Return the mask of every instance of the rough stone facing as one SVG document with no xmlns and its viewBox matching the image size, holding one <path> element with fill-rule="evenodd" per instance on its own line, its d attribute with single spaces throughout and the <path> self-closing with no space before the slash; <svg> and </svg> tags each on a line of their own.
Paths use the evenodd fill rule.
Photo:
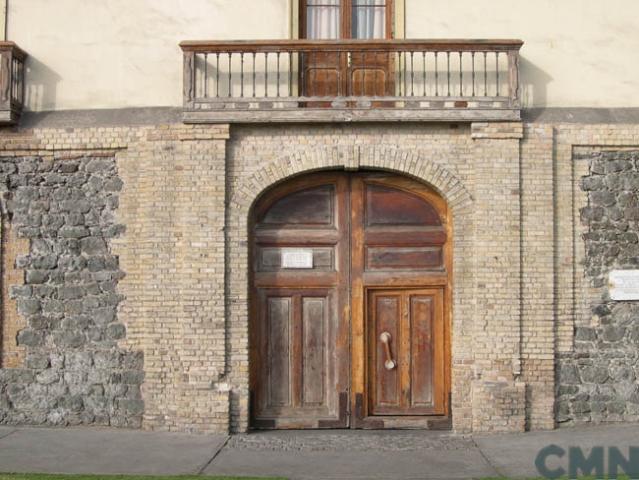
<svg viewBox="0 0 639 480">
<path fill-rule="evenodd" d="M 590 322 L 577 325 L 575 329 L 574 351 L 561 355 L 558 370 L 558 421 L 564 423 L 624 421 L 639 421 L 639 411 L 639 306 L 634 302 L 614 302 L 610 300 L 606 286 L 608 273 L 614 269 L 639 269 L 639 150 L 597 151 L 582 154 L 578 159 L 588 161 L 589 173 L 581 178 L 581 189 L 587 194 L 588 204 L 580 210 L 581 221 L 587 230 L 583 237 L 585 244 L 585 276 L 599 295 L 590 305 L 591 313 Z"/>
<path fill-rule="evenodd" d="M 125 336 L 125 326 L 117 321 L 117 308 L 123 297 L 117 290 L 117 284 L 124 274 L 109 247 L 110 239 L 120 234 L 125 228 L 114 220 L 121 186 L 113 156 L 88 155 L 75 158 L 57 158 L 37 156 L 0 157 L 0 189 L 3 195 L 4 220 L 20 238 L 28 240 L 29 250 L 16 258 L 16 266 L 23 271 L 23 282 L 10 287 L 9 294 L 16 302 L 18 312 L 27 325 L 18 331 L 14 341 L 25 350 L 23 365 L 0 370 L 0 423 L 13 424 L 21 423 L 55 425 L 92 424 L 139 428 L 144 407 L 139 388 L 144 378 L 142 353 L 119 348 L 118 341 Z"/>
</svg>

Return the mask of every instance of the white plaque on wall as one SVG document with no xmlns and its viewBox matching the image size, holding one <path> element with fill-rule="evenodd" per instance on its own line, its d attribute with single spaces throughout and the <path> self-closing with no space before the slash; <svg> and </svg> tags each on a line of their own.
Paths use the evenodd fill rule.
<svg viewBox="0 0 639 480">
<path fill-rule="evenodd" d="M 291 269 L 313 269 L 313 249 L 286 248 L 281 250 L 281 267 Z"/>
<path fill-rule="evenodd" d="M 609 286 L 610 298 L 613 300 L 639 300 L 639 270 L 614 270 L 610 272 L 608 286 Z"/>
</svg>

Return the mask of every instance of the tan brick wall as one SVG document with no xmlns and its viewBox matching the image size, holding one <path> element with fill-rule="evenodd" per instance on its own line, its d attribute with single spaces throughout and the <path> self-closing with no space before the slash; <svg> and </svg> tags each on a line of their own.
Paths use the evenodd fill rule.
<svg viewBox="0 0 639 480">
<path fill-rule="evenodd" d="M 553 150 L 554 142 L 553 127 L 546 125 L 529 125 L 525 128 L 521 152 L 522 256 L 522 380 L 529 385 L 526 392 L 526 418 L 528 429 L 550 429 L 554 427 L 554 353 L 555 349 L 554 320 L 554 248 L 555 234 L 551 215 L 555 207 Z"/>
<path fill-rule="evenodd" d="M 16 339 L 19 331 L 27 326 L 25 318 L 18 314 L 16 301 L 9 295 L 10 285 L 21 285 L 24 280 L 24 271 L 16 267 L 16 258 L 29 252 L 29 240 L 18 237 L 8 220 L 3 218 L 1 236 L 2 240 L 1 244 L 2 292 L 2 302 L 0 338 L 0 368 L 18 368 L 23 365 L 25 352 L 24 347 L 18 346 Z"/>
<path fill-rule="evenodd" d="M 471 383 L 480 387 L 485 382 L 504 382 L 521 395 L 517 397 L 509 391 L 509 409 L 499 406 L 489 417 L 511 429 L 523 424 L 524 390 L 515 384 L 514 369 L 519 369 L 520 331 L 519 139 L 522 135 L 521 124 L 477 124 L 472 131 L 467 127 L 455 128 L 427 125 L 415 126 L 397 126 L 392 129 L 376 127 L 246 127 L 235 130 L 229 145 L 230 209 L 229 237 L 231 277 L 231 301 L 237 309 L 231 312 L 231 324 L 238 327 L 231 330 L 231 352 L 243 351 L 247 343 L 247 261 L 246 222 L 250 206 L 259 193 L 283 179 L 302 172 L 332 168 L 342 169 L 371 168 L 405 173 L 432 185 L 448 200 L 453 210 L 454 236 L 453 374 L 452 401 L 454 428 L 458 431 L 482 430 L 481 424 L 472 421 L 474 403 L 470 379 L 482 379 Z M 233 429 L 246 429 L 248 416 L 244 406 L 233 406 Z M 231 376 L 233 385 L 241 389 L 247 389 L 248 377 L 241 374 Z M 515 422 L 502 417 L 515 408 L 522 420 Z"/>
<path fill-rule="evenodd" d="M 129 274 L 120 284 L 128 297 L 120 314 L 128 326 L 127 345 L 144 351 L 146 379 L 142 389 L 145 402 L 144 426 L 150 429 L 207 432 L 228 432 L 229 391 L 224 385 L 226 369 L 224 275 L 225 143 L 227 128 L 219 127 L 196 132 L 185 129 L 163 128 L 145 131 L 138 141 L 117 157 L 119 170 L 125 186 L 120 198 L 119 220 L 127 226 L 127 231 L 117 246 L 122 268 Z"/>
<path fill-rule="evenodd" d="M 519 153 L 522 130 L 521 124 L 474 124 L 471 130 L 475 145 L 474 154 L 474 168 L 475 200 L 474 219 L 476 226 L 474 245 L 475 292 L 474 331 L 472 342 L 469 346 L 474 355 L 475 380 L 473 384 L 473 431 L 496 431 L 523 430 L 525 406 L 523 385 L 514 380 L 521 374 L 521 234 L 520 230 L 521 212 L 520 171 Z"/>
<path fill-rule="evenodd" d="M 404 173 L 434 186 L 450 203 L 454 221 L 453 390 L 452 404 L 454 427 L 457 431 L 485 431 L 553 428 L 554 422 L 554 365 L 556 353 L 571 352 L 574 325 L 591 322 L 590 302 L 602 292 L 593 290 L 583 276 L 583 228 L 577 219 L 587 197 L 577 187 L 585 162 L 573 161 L 575 148 L 639 146 L 639 126 L 615 125 L 480 124 L 454 126 L 429 124 L 232 126 L 215 126 L 168 125 L 3 131 L 0 140 L 0 156 L 40 155 L 44 158 L 85 152 L 114 154 L 123 184 L 117 217 L 128 229 L 112 246 L 126 275 L 117 288 L 125 297 L 118 316 L 127 326 L 127 337 L 121 345 L 144 352 L 144 429 L 210 432 L 241 431 L 248 428 L 247 218 L 253 201 L 268 187 L 293 175 L 320 169 L 382 169 Z M 11 255 L 24 252 L 26 247 L 5 231 L 3 265 L 11 264 Z M 3 310 L 3 340 L 6 344 L 19 328 L 21 319 Z M 22 283 L 21 273 L 4 270 L 3 288 Z M 10 352 L 11 345 L 3 345 L 3 352 Z"/>
<path fill-rule="evenodd" d="M 526 385 L 521 382 L 512 382 L 504 380 L 498 381 L 486 381 L 482 380 L 473 382 L 472 393 L 473 414 L 472 421 L 472 432 L 516 432 L 523 431 L 525 426 L 525 405 L 524 398 Z"/>
<path fill-rule="evenodd" d="M 160 125 L 151 127 L 114 127 L 22 130 L 0 137 L 0 155 L 17 156 L 39 155 L 44 158 L 60 158 L 66 155 L 114 153 L 124 189 L 119 198 L 118 221 L 128 227 L 122 238 L 112 240 L 114 251 L 126 276 L 117 289 L 126 297 L 117 315 L 127 327 L 127 338 L 121 342 L 123 347 L 144 353 L 145 382 L 143 389 L 145 408 L 143 427 L 149 429 L 206 432 L 228 432 L 230 391 L 224 380 L 228 368 L 225 344 L 224 253 L 225 143 L 229 131 L 227 126 L 197 128 L 178 125 Z M 4 277 L 6 285 L 24 283 L 22 278 Z M 11 316 L 3 316 L 1 324 L 11 326 Z M 20 250 L 20 243 L 11 242 L 11 249 Z"/>
</svg>

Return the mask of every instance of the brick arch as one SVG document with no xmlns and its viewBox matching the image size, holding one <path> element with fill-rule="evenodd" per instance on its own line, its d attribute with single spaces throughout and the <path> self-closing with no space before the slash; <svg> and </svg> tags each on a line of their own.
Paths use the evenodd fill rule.
<svg viewBox="0 0 639 480">
<path fill-rule="evenodd" d="M 443 166 L 429 159 L 422 157 L 419 153 L 395 148 L 351 146 L 337 146 L 332 148 L 322 148 L 311 151 L 306 151 L 272 162 L 243 181 L 238 187 L 231 200 L 231 205 L 237 209 L 235 213 L 248 214 L 252 205 L 265 190 L 293 176 L 314 171 L 329 169 L 340 169 L 353 170 L 369 168 L 385 170 L 404 174 L 426 183 L 438 191 L 447 202 L 454 216 L 472 204 L 472 197 L 458 178 Z"/>
<path fill-rule="evenodd" d="M 226 219 L 227 271 L 226 280 L 227 380 L 232 391 L 231 410 L 234 417 L 231 428 L 235 432 L 247 430 L 249 418 L 248 340 L 249 294 L 249 246 L 250 242 L 248 225 L 251 208 L 264 192 L 277 184 L 295 176 L 321 170 L 340 169 L 348 170 L 369 169 L 383 170 L 405 175 L 427 184 L 440 193 L 450 207 L 453 226 L 453 263 L 452 348 L 452 398 L 451 407 L 454 430 L 459 432 L 470 431 L 469 420 L 472 403 L 471 382 L 473 378 L 472 366 L 467 360 L 472 357 L 473 344 L 468 332 L 472 330 L 474 296 L 472 267 L 474 259 L 473 239 L 474 233 L 472 213 L 473 199 L 461 180 L 445 167 L 415 152 L 398 148 L 375 146 L 351 146 L 313 148 L 261 166 L 253 173 L 238 181 L 232 188 Z"/>
</svg>

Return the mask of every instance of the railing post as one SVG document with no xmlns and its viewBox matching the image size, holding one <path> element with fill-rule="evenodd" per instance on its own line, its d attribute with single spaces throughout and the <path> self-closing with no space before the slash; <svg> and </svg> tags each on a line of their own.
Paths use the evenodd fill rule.
<svg viewBox="0 0 639 480">
<path fill-rule="evenodd" d="M 185 51 L 184 53 L 183 88 L 183 100 L 184 108 L 194 110 L 195 92 L 195 53 L 191 51 Z"/>
<path fill-rule="evenodd" d="M 13 101 L 20 105 L 20 108 L 22 108 L 24 104 L 25 96 L 24 73 L 24 61 L 16 58 L 14 63 L 16 70 L 18 71 L 14 72 L 15 78 L 14 80 L 16 84 L 16 95 Z"/>
<path fill-rule="evenodd" d="M 24 95 L 25 87 L 24 76 L 25 72 L 24 63 L 28 55 L 12 42 L 4 42 L 0 41 L 0 125 L 11 125 L 15 124 L 19 121 L 24 105 Z"/>
<path fill-rule="evenodd" d="M 0 109 L 5 110 L 10 110 L 11 98 L 12 74 L 12 56 L 11 51 L 7 49 L 8 50 L 0 50 Z"/>
<path fill-rule="evenodd" d="M 510 101 L 510 106 L 517 109 L 521 108 L 520 95 L 519 68 L 519 50 L 509 50 L 508 53 L 509 85 Z"/>
<path fill-rule="evenodd" d="M 374 40 L 368 41 L 288 40 L 183 42 L 184 81 L 183 94 L 185 118 L 194 123 L 213 120 L 262 121 L 281 121 L 306 118 L 306 112 L 315 119 L 332 119 L 328 107 L 338 112 L 334 118 L 352 120 L 355 108 L 358 120 L 380 117 L 423 120 L 461 118 L 506 120 L 520 118 L 521 98 L 519 72 L 519 49 L 524 43 L 518 40 Z M 202 67 L 201 60 L 206 63 L 209 55 L 215 55 L 215 96 L 208 96 L 208 66 Z M 250 55 L 251 82 L 245 85 L 247 71 L 246 55 Z M 220 74 L 230 87 L 219 96 Z M 264 84 L 264 92 L 257 95 L 258 80 Z M 381 105 L 392 108 L 381 109 L 378 116 L 372 111 Z M 239 56 L 234 76 L 232 57 Z M 220 72 L 220 55 L 224 60 L 224 72 Z M 355 62 L 356 76 L 352 75 L 351 59 Z M 388 89 L 388 78 L 391 74 L 393 89 Z M 429 75 L 429 63 L 433 63 L 433 76 Z M 288 57 L 287 71 L 281 62 Z M 385 77 L 371 71 L 387 72 Z M 496 88 L 492 87 L 493 74 L 497 83 Z M 233 77 L 240 83 L 233 88 Z M 419 73 L 420 52 L 423 64 Z M 464 62 L 469 53 L 471 64 Z M 256 58 L 264 59 L 257 67 Z M 247 94 L 246 88 L 252 88 L 251 95 Z M 269 56 L 277 58 L 269 62 Z M 297 99 L 294 94 L 297 83 Z M 465 85 L 472 80 L 472 86 Z"/>
</svg>

